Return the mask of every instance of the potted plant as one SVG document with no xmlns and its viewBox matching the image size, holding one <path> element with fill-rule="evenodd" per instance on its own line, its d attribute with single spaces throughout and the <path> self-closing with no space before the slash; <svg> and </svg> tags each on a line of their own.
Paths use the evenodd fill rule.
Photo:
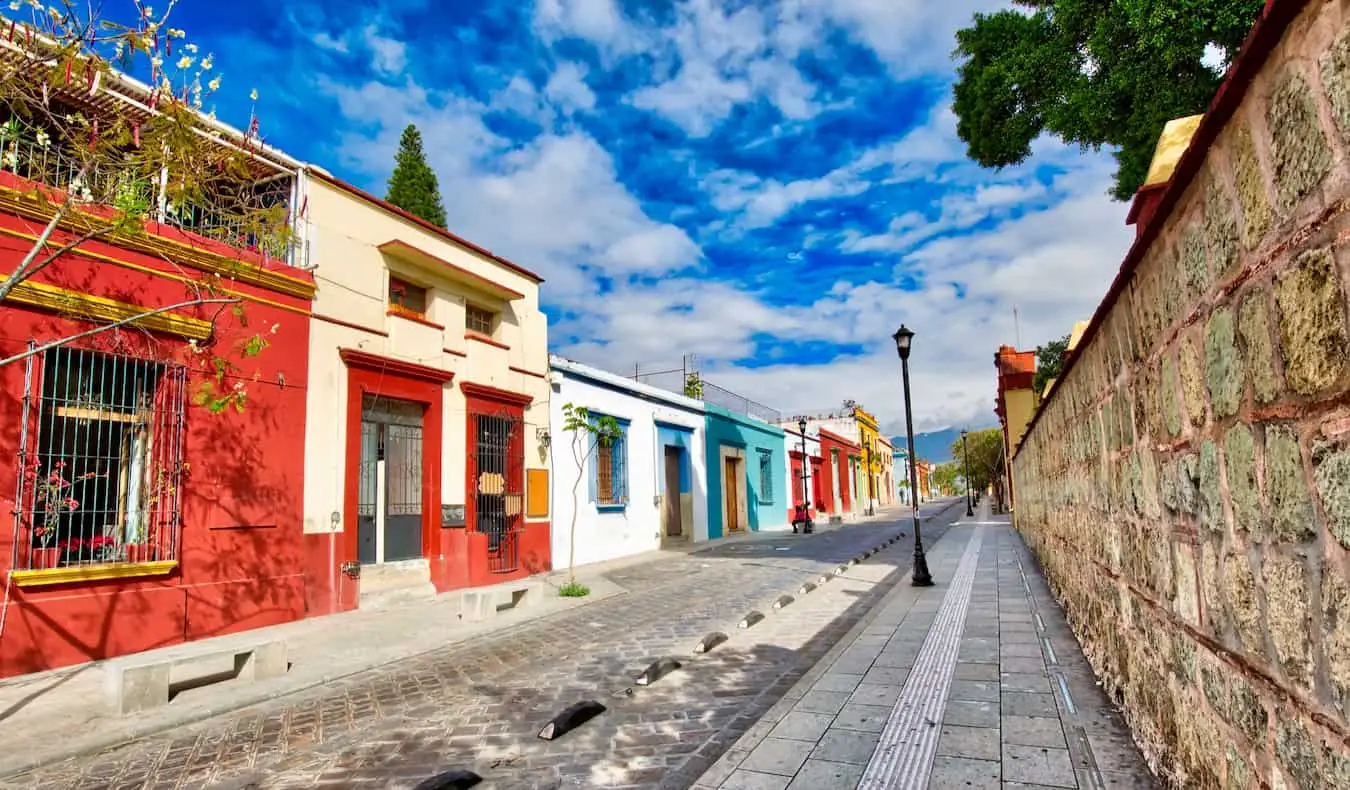
<svg viewBox="0 0 1350 790">
<path fill-rule="evenodd" d="M 72 487 L 77 483 L 95 477 L 95 473 L 87 473 L 70 480 L 64 478 L 65 461 L 58 461 L 44 474 L 39 461 L 34 461 L 25 473 L 25 478 L 34 489 L 34 501 L 32 531 L 38 545 L 31 548 L 30 568 L 45 569 L 57 567 L 64 545 L 52 546 L 63 515 L 78 509 L 81 503 L 70 495 Z"/>
</svg>

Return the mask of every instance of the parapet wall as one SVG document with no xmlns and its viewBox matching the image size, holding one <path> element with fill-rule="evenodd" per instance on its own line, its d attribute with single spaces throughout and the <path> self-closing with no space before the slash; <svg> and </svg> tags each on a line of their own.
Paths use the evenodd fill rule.
<svg viewBox="0 0 1350 790">
<path fill-rule="evenodd" d="M 1209 114 L 1064 376 L 1041 408 L 1013 462 L 1019 529 L 1037 554 L 1102 682 L 1121 706 L 1154 768 L 1174 786 L 1188 788 L 1350 788 L 1350 334 L 1346 326 L 1350 284 L 1350 1 L 1280 0 L 1271 4 Z"/>
</svg>

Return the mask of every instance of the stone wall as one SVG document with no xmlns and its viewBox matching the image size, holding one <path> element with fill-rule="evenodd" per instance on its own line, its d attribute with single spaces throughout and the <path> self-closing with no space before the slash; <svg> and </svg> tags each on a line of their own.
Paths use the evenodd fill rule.
<svg viewBox="0 0 1350 790">
<path fill-rule="evenodd" d="M 1180 199 L 1166 213 L 1119 297 L 1097 313 L 1097 326 L 1038 416 L 1014 463 L 1018 528 L 1037 554 L 1102 682 L 1119 703 L 1156 771 L 1176 788 L 1350 788 L 1350 334 L 1347 329 L 1350 251 L 1350 3 L 1346 0 L 1307 2 L 1263 62 L 1193 176 L 1178 168 Z"/>
</svg>

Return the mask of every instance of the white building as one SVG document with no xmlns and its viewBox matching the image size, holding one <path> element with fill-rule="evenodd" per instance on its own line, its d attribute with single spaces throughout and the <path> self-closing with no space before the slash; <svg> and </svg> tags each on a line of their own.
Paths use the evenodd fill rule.
<svg viewBox="0 0 1350 790">
<path fill-rule="evenodd" d="M 550 451 L 554 473 L 552 555 L 555 568 L 566 568 L 573 545 L 572 525 L 575 512 L 575 566 L 633 555 L 674 543 L 708 540 L 705 434 L 706 416 L 702 402 L 556 356 L 551 356 Z M 572 435 L 565 430 L 564 406 L 585 407 L 593 417 L 608 416 L 618 421 L 623 435 L 610 447 L 591 447 L 595 442 L 587 442 L 579 469 Z"/>
</svg>

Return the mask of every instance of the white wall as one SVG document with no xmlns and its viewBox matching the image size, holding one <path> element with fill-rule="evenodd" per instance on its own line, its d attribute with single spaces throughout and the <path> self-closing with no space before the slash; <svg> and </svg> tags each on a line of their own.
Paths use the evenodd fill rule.
<svg viewBox="0 0 1350 790">
<path fill-rule="evenodd" d="M 801 478 L 794 475 L 792 469 L 792 452 L 801 452 L 802 438 L 795 425 L 790 427 L 782 423 L 785 433 L 784 471 L 789 493 L 785 503 L 785 508 L 790 511 L 793 503 L 801 490 Z M 821 457 L 819 429 L 813 427 L 808 423 L 806 434 L 806 451 L 808 457 L 805 462 L 808 475 L 812 472 L 811 459 Z M 813 481 L 808 481 L 808 491 L 814 491 L 815 485 Z M 826 507 L 832 507 L 832 502 L 826 502 Z M 808 502 L 814 508 L 815 502 Z"/>
<path fill-rule="evenodd" d="M 573 363 L 553 363 L 553 392 L 550 399 L 553 477 L 552 510 L 552 555 L 555 568 L 567 568 L 574 509 L 576 514 L 576 566 L 620 558 L 661 548 L 661 502 L 658 498 L 664 487 L 659 462 L 665 447 L 657 442 L 658 423 L 691 428 L 690 458 L 692 506 L 685 510 L 685 530 L 695 542 L 708 540 L 705 433 L 705 417 L 695 401 Z M 622 510 L 599 510 L 589 498 L 589 470 L 595 455 L 586 458 L 584 470 L 579 470 L 573 454 L 572 436 L 564 430 L 563 406 L 570 404 L 629 421 L 627 441 L 628 503 Z M 616 386 L 632 386 L 632 391 L 624 392 L 594 382 L 590 376 Z M 574 507 L 573 485 L 579 507 Z M 585 377 L 569 371 L 585 371 Z"/>
</svg>

